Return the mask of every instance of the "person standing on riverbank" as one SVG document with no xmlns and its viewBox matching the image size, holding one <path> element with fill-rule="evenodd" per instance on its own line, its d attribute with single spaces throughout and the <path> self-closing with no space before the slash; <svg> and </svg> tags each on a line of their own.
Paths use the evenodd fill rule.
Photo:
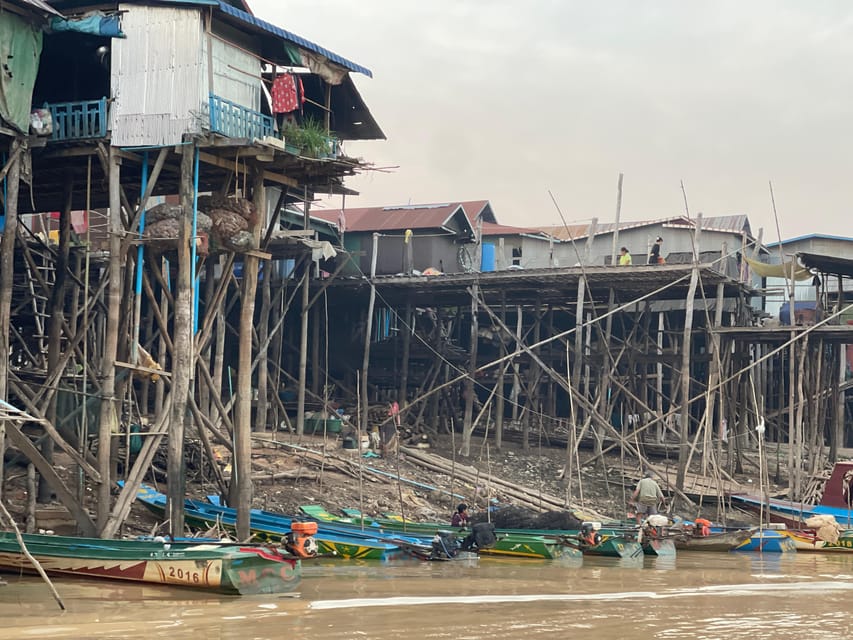
<svg viewBox="0 0 853 640">
<path fill-rule="evenodd" d="M 632 502 L 634 502 L 636 511 L 636 520 L 638 524 L 641 524 L 645 517 L 658 514 L 658 506 L 665 500 L 662 490 L 658 484 L 654 479 L 650 470 L 646 470 L 643 477 L 638 483 L 631 497 Z"/>
</svg>

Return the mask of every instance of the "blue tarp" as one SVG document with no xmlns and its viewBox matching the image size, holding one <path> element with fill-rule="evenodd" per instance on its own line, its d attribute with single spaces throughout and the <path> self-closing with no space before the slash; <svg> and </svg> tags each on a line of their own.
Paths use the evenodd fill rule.
<svg viewBox="0 0 853 640">
<path fill-rule="evenodd" d="M 100 36 L 124 38 L 125 34 L 121 30 L 119 14 L 106 14 L 100 11 L 93 11 L 80 18 L 64 18 L 54 17 L 50 23 L 50 27 L 53 32 L 77 32 Z"/>
</svg>

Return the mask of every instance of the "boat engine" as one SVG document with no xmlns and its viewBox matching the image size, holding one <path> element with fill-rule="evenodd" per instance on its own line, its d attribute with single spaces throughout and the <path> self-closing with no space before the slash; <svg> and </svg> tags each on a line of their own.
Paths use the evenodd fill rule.
<svg viewBox="0 0 853 640">
<path fill-rule="evenodd" d="M 585 522 L 581 523 L 580 536 L 581 541 L 590 546 L 596 546 L 601 543 L 602 539 L 601 535 L 598 531 L 601 527 L 600 523 L 594 522 Z"/>
<path fill-rule="evenodd" d="M 436 559 L 450 559 L 454 557 L 458 554 L 460 547 L 460 543 L 452 531 L 441 530 L 437 531 L 432 541 L 432 548 L 430 557 Z"/>
<path fill-rule="evenodd" d="M 291 532 L 284 538 L 284 547 L 292 554 L 301 558 L 310 558 L 316 556 L 318 552 L 318 546 L 316 541 L 313 536 L 318 532 L 318 524 L 315 522 L 291 522 Z"/>
</svg>

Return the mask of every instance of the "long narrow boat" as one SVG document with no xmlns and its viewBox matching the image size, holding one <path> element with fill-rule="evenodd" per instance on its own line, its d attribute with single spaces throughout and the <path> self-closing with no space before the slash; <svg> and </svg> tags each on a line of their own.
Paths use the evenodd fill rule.
<svg viewBox="0 0 853 640">
<path fill-rule="evenodd" d="M 765 511 L 772 522 L 782 522 L 792 529 L 803 528 L 805 520 L 816 515 L 831 515 L 842 527 L 853 528 L 853 462 L 846 461 L 836 463 L 829 479 L 825 484 L 824 491 L 819 503 L 814 505 L 796 501 L 773 498 L 764 499 L 760 496 L 749 494 L 734 494 L 730 496 L 731 501 L 753 512 Z"/>
<path fill-rule="evenodd" d="M 781 531 L 773 529 L 758 529 L 752 531 L 750 537 L 741 544 L 736 547 L 733 551 L 758 551 L 764 553 L 795 553 L 797 548 L 793 540 Z"/>
<path fill-rule="evenodd" d="M 342 533 L 325 530 L 318 530 L 314 537 L 319 549 L 319 553 L 331 555 L 346 559 L 363 559 L 390 560 L 409 555 L 399 545 L 373 537 Z M 187 524 L 201 528 L 220 526 L 230 531 L 236 530 L 236 510 L 203 502 L 187 499 L 185 503 L 185 520 Z M 279 542 L 290 534 L 293 521 L 289 518 L 253 509 L 250 515 L 250 529 L 258 539 Z M 167 496 L 146 485 L 141 485 L 135 497 L 157 516 L 164 517 Z"/>
<path fill-rule="evenodd" d="M 567 539 L 564 532 L 550 532 L 502 529 L 495 532 L 497 539 L 493 547 L 478 550 L 481 555 L 489 555 L 545 559 L 554 559 L 570 557 L 577 558 L 582 556 L 583 552 L 578 545 Z M 376 535 L 390 536 L 398 535 L 433 536 L 437 530 L 451 530 L 463 538 L 469 531 L 463 527 L 455 528 L 447 524 L 432 522 L 413 522 L 406 520 L 391 518 L 356 518 L 345 516 L 335 516 L 319 505 L 306 505 L 299 508 L 305 515 L 320 523 L 338 526 L 360 527 L 364 526 L 367 530 L 381 532 Z M 616 555 L 616 547 L 608 544 L 608 548 L 613 548 Z"/>
<path fill-rule="evenodd" d="M 790 530 L 792 529 L 783 529 L 778 532 L 788 537 L 792 540 L 796 547 L 797 551 L 812 552 L 853 553 L 853 529 L 848 529 L 842 530 L 837 541 L 831 542 L 819 538 L 814 530 L 804 529 Z"/>
<path fill-rule="evenodd" d="M 713 533 L 705 536 L 698 536 L 687 533 L 671 533 L 676 549 L 687 551 L 703 551 L 726 552 L 732 551 L 751 538 L 753 531 L 748 529 Z"/>
<path fill-rule="evenodd" d="M 301 580 L 301 562 L 272 548 L 244 545 L 188 542 L 184 543 L 130 540 L 111 540 L 32 534 L 22 534 L 26 547 L 49 575 L 94 577 L 176 586 L 227 594 L 287 593 L 294 590 Z M 0 531 L 0 570 L 35 572 L 34 568 L 24 554 L 15 533 Z"/>
</svg>

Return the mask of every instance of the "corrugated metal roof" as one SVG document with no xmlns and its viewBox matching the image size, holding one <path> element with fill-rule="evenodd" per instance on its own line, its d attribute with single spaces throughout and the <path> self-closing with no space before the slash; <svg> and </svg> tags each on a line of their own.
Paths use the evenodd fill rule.
<svg viewBox="0 0 853 640">
<path fill-rule="evenodd" d="M 473 230 L 460 203 L 446 203 L 430 205 L 409 205 L 386 207 L 349 208 L 345 210 L 346 232 L 400 231 L 408 229 L 441 229 L 455 216 L 459 216 L 461 222 L 469 227 L 473 236 Z M 337 222 L 340 211 L 318 211 L 313 215 L 332 222 Z"/>
<path fill-rule="evenodd" d="M 20 4 L 24 4 L 43 12 L 62 17 L 62 14 L 60 13 L 50 5 L 42 0 L 16 0 Z M 13 4 L 16 2 L 13 0 Z"/>
<path fill-rule="evenodd" d="M 781 242 L 782 246 L 792 243 L 810 239 L 819 239 L 836 240 L 853 242 L 853 237 L 838 236 L 822 234 L 808 234 L 786 239 Z M 773 242 L 766 245 L 767 248 L 775 248 L 779 246 L 780 242 Z"/>
<path fill-rule="evenodd" d="M 478 200 L 476 201 L 467 201 L 459 203 L 463 208 L 470 222 L 476 226 L 476 221 L 478 216 L 482 216 L 483 222 L 494 223 L 498 223 L 488 200 Z"/>
<path fill-rule="evenodd" d="M 538 229 L 511 226 L 484 222 L 482 226 L 482 233 L 483 237 L 490 236 L 526 235 L 539 237 L 546 240 L 548 239 L 548 234 Z"/>
<path fill-rule="evenodd" d="M 702 217 L 702 230 L 738 234 L 746 231 L 748 237 L 752 238 L 748 217 L 744 213 L 735 215 Z M 618 231 L 640 228 L 647 226 L 660 225 L 667 227 L 694 228 L 695 220 L 682 216 L 674 216 L 665 218 L 649 220 L 620 222 Z M 576 225 L 568 225 L 568 229 L 564 226 L 536 227 L 540 230 L 562 240 L 587 238 L 589 231 L 590 224 L 580 224 Z M 595 236 L 611 233 L 615 230 L 616 224 L 612 222 L 597 223 L 595 231 Z"/>
<path fill-rule="evenodd" d="M 853 260 L 836 256 L 832 256 L 803 252 L 798 252 L 797 255 L 804 266 L 811 269 L 816 269 L 826 274 L 835 274 L 849 277 L 853 277 Z"/>
<path fill-rule="evenodd" d="M 350 71 L 362 73 L 371 78 L 373 73 L 368 69 L 295 34 L 238 9 L 220 0 L 218 3 L 220 11 L 246 24 L 251 25 L 261 30 L 284 39 L 298 46 L 323 56 L 332 62 Z"/>
</svg>

